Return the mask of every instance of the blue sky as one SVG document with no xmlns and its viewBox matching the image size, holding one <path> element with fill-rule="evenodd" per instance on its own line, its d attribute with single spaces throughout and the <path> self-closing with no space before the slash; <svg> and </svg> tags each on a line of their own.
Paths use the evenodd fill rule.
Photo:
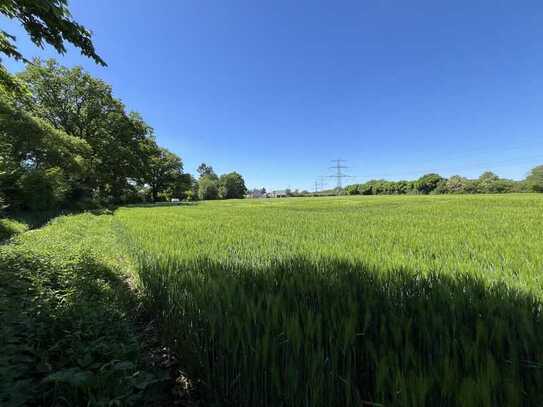
<svg viewBox="0 0 543 407">
<path fill-rule="evenodd" d="M 531 167 L 543 162 L 543 4 L 539 1 L 350 1 L 271 1 L 71 0 L 70 7 L 75 18 L 94 32 L 95 47 L 110 66 L 100 68 L 71 48 L 66 56 L 58 56 L 52 49 L 37 50 L 15 23 L 2 20 L 2 28 L 17 35 L 19 47 L 27 56 L 54 57 L 67 66 L 79 65 L 111 84 L 115 94 L 132 110 L 138 111 L 155 130 L 158 142 L 181 156 L 189 173 L 201 162 L 211 164 L 219 174 L 235 170 L 243 174 L 249 187 L 310 189 L 318 177 L 332 174 L 330 159 L 344 158 L 355 183 L 372 178 L 411 179 L 431 171 L 475 177 L 488 168 L 504 177 L 523 178 Z M 3 60 L 12 71 L 21 69 L 20 64 Z"/>
</svg>

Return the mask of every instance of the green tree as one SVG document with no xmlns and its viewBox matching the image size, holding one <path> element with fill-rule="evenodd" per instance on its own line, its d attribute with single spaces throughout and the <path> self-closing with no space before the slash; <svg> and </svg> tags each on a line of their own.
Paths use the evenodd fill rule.
<svg viewBox="0 0 543 407">
<path fill-rule="evenodd" d="M 532 191 L 539 192 L 543 192 L 543 164 L 532 169 L 526 179 L 526 182 L 529 187 Z"/>
<path fill-rule="evenodd" d="M 423 176 L 416 181 L 415 185 L 418 192 L 424 194 L 428 194 L 434 191 L 444 180 L 440 175 L 434 173 L 430 173 Z"/>
<path fill-rule="evenodd" d="M 66 175 L 63 170 L 57 167 L 53 167 L 44 170 L 40 169 L 25 172 L 18 181 L 20 186 L 23 208 L 35 211 L 40 211 L 52 209 L 56 209 L 63 206 L 65 203 L 66 196 L 70 188 Z"/>
<path fill-rule="evenodd" d="M 235 172 L 230 173 L 221 175 L 219 179 L 219 196 L 224 199 L 236 199 L 243 198 L 247 193 L 247 189 L 243 177 L 239 173 Z"/>
<path fill-rule="evenodd" d="M 91 39 L 91 33 L 83 26 L 73 20 L 68 9 L 67 0 L 0 0 L 0 13 L 9 18 L 18 20 L 29 35 L 33 43 L 42 48 L 45 44 L 49 44 L 61 54 L 66 52 L 65 43 L 68 42 L 80 49 L 82 54 L 92 59 L 98 64 L 105 66 L 106 64 L 96 52 Z M 26 60 L 14 44 L 15 37 L 3 31 L 0 31 L 0 52 L 18 60 Z"/>
<path fill-rule="evenodd" d="M 85 179 L 81 180 L 79 196 L 96 197 L 105 202 L 119 202 L 124 193 L 131 189 L 130 180 L 142 178 L 145 161 L 149 155 L 145 143 L 154 136 L 152 130 L 137 113 L 126 113 L 124 105 L 112 96 L 111 87 L 102 81 L 94 78 L 79 67 L 68 69 L 51 60 L 44 62 L 37 60 L 18 76 L 31 95 L 21 99 L 19 103 L 32 114 L 45 120 L 58 129 L 86 141 L 92 147 L 88 162 L 88 169 Z"/>
<path fill-rule="evenodd" d="M 155 144 L 152 148 L 154 149 L 148 160 L 146 173 L 143 180 L 149 185 L 152 199 L 154 203 L 158 200 L 159 194 L 175 188 L 175 184 L 181 181 L 183 173 L 183 165 L 181 160 L 178 156 L 164 148 L 159 147 Z"/>
<path fill-rule="evenodd" d="M 445 189 L 447 193 L 460 194 L 474 192 L 476 191 L 470 191 L 470 185 L 473 185 L 473 182 L 466 178 L 458 175 L 454 175 L 447 180 L 445 184 Z"/>
<path fill-rule="evenodd" d="M 345 187 L 345 190 L 348 195 L 359 195 L 360 193 L 360 184 L 353 184 Z"/>
<path fill-rule="evenodd" d="M 195 181 L 196 181 L 192 175 L 187 173 L 188 174 L 181 174 L 175 178 L 175 179 L 166 189 L 166 193 L 169 198 L 185 199 L 192 200 L 193 198 L 193 190 Z"/>
<path fill-rule="evenodd" d="M 61 206 L 68 197 L 77 187 L 80 180 L 86 173 L 88 166 L 88 158 L 91 150 L 89 145 L 83 140 L 56 129 L 44 120 L 35 117 L 15 105 L 6 94 L 0 92 L 0 195 L 3 201 L 13 208 L 45 206 L 41 208 Z"/>
<path fill-rule="evenodd" d="M 495 193 L 499 192 L 498 187 L 498 181 L 501 179 L 497 175 L 490 171 L 486 171 L 478 178 L 477 183 L 478 188 L 478 192 L 483 193 Z"/>
<path fill-rule="evenodd" d="M 198 183 L 198 195 L 199 199 L 204 200 L 213 200 L 219 198 L 219 192 L 218 181 L 209 176 L 201 177 Z"/>
<path fill-rule="evenodd" d="M 200 178 L 208 177 L 214 180 L 218 181 L 219 177 L 217 175 L 214 171 L 212 166 L 208 166 L 207 164 L 203 163 L 198 166 L 197 171 L 199 175 Z"/>
</svg>

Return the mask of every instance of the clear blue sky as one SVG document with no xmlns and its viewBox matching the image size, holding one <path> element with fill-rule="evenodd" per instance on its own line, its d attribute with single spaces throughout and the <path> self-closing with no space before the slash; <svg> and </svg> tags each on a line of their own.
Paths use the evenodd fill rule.
<svg viewBox="0 0 543 407">
<path fill-rule="evenodd" d="M 447 176 L 457 173 L 475 177 L 488 168 L 505 177 L 522 178 L 531 167 L 543 162 L 543 7 L 542 1 L 361 1 L 224 1 L 72 0 L 70 4 L 74 17 L 94 32 L 94 45 L 110 66 L 101 69 L 72 49 L 62 58 L 50 50 L 41 51 L 32 46 L 20 28 L 2 19 L 2 28 L 17 34 L 19 47 L 28 56 L 54 56 L 67 66 L 78 64 L 113 85 L 114 93 L 132 110 L 138 111 L 155 130 L 158 142 L 181 156 L 189 173 L 201 162 L 209 163 L 220 173 L 236 170 L 244 175 L 249 187 L 286 188 L 311 188 L 316 177 L 330 174 L 331 158 L 344 158 L 356 183 L 371 178 L 414 178 L 433 170 Z M 4 60 L 12 71 L 20 69 L 18 64 Z"/>
</svg>

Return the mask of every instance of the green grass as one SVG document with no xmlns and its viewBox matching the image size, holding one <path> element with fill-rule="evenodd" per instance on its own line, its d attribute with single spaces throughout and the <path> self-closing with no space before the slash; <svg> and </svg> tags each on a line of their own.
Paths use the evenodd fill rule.
<svg viewBox="0 0 543 407">
<path fill-rule="evenodd" d="M 11 219 L 3 218 L 5 219 L 0 219 L 0 242 L 10 238 L 20 233 L 22 233 L 28 229 L 28 226 L 24 223 Z"/>
<path fill-rule="evenodd" d="M 23 212 L 7 213 L 0 212 L 0 244 L 15 236 L 28 230 L 38 228 L 46 224 L 50 220 L 62 214 L 62 212 L 57 210 L 51 210 L 49 211 Z"/>
<path fill-rule="evenodd" d="M 543 333 L 541 316 L 543 271 L 543 195 L 358 197 L 209 202 L 189 207 L 120 209 L 116 214 L 117 230 L 135 260 L 147 305 L 160 318 L 164 340 L 183 356 L 186 369 L 206 387 L 210 399 L 224 404 L 254 406 L 358 406 L 364 403 L 406 406 L 442 404 L 448 406 L 542 405 L 543 353 L 540 344 Z"/>
</svg>

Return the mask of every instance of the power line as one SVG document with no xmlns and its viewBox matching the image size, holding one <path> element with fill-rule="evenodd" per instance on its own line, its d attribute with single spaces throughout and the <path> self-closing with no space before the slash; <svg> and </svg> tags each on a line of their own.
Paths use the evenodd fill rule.
<svg viewBox="0 0 543 407">
<path fill-rule="evenodd" d="M 326 177 L 324 176 L 319 176 L 317 180 L 314 181 L 314 192 L 317 193 L 320 191 L 323 191 L 327 183 L 324 181 Z"/>
<path fill-rule="evenodd" d="M 319 177 L 320 184 L 319 182 L 320 188 L 321 191 L 325 189 L 323 188 L 328 184 L 325 181 L 326 177 L 322 176 Z"/>
<path fill-rule="evenodd" d="M 342 171 L 348 168 L 352 168 L 345 165 L 346 160 L 341 159 L 331 160 L 335 165 L 328 168 L 336 170 L 333 175 L 321 176 L 314 183 L 315 192 L 324 190 L 324 179 L 329 178 L 335 178 L 337 182 L 337 188 L 342 189 L 344 178 L 360 179 L 359 183 L 366 179 L 373 179 L 377 178 L 381 179 L 390 178 L 399 178 L 419 175 L 427 173 L 456 172 L 460 174 L 466 170 L 482 169 L 487 168 L 493 169 L 516 163 L 523 163 L 527 164 L 534 160 L 543 160 L 541 153 L 536 155 L 520 157 L 503 160 L 490 160 L 459 163 L 453 166 L 445 166 L 438 168 L 419 168 L 418 170 L 400 171 L 398 173 L 388 172 L 351 176 Z M 517 148 L 510 148 L 503 151 L 510 151 Z"/>
<path fill-rule="evenodd" d="M 348 178 L 352 178 L 351 176 L 344 173 L 343 170 L 349 168 L 349 167 L 341 164 L 347 161 L 345 160 L 339 159 L 331 160 L 331 161 L 337 163 L 335 164 L 337 165 L 329 167 L 331 169 L 335 169 L 336 170 L 335 174 L 327 176 L 330 178 L 335 178 L 337 183 L 337 189 L 342 189 L 343 179 Z"/>
</svg>

